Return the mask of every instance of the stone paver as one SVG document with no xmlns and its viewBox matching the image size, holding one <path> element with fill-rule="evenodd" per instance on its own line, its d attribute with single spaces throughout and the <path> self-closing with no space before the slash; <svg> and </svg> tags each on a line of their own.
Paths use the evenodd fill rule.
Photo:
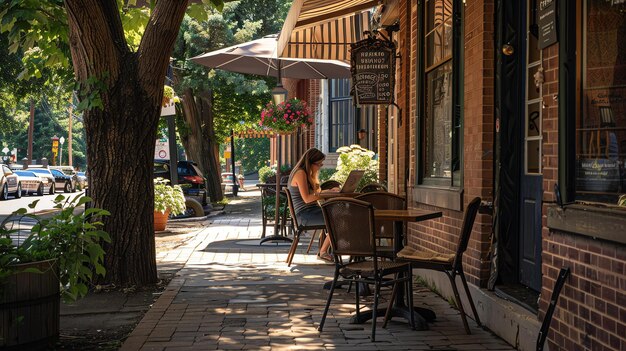
<svg viewBox="0 0 626 351">
<path fill-rule="evenodd" d="M 323 332 L 317 331 L 328 293 L 322 286 L 324 282 L 331 280 L 333 267 L 315 259 L 316 245 L 310 255 L 305 252 L 310 237 L 303 237 L 291 268 L 284 263 L 290 245 L 258 244 L 261 226 L 258 192 L 244 192 L 240 198 L 227 206 L 226 214 L 213 218 L 209 226 L 199 231 L 183 246 L 158 254 L 159 267 L 183 267 L 122 346 L 123 350 L 514 350 L 510 346 L 493 334 L 478 327 L 470 320 L 472 335 L 466 335 L 458 312 L 438 296 L 423 287 L 414 286 L 415 305 L 432 308 L 437 315 L 437 320 L 429 324 L 429 331 L 412 331 L 404 320 L 392 320 L 386 329 L 382 329 L 382 318 L 379 317 L 375 343 L 370 341 L 371 322 L 359 325 L 348 323 L 355 310 L 354 294 L 342 289 L 336 289 Z M 362 307 L 371 305 L 372 297 L 361 299 Z M 381 304 L 385 304 L 390 291 L 385 290 Z"/>
</svg>

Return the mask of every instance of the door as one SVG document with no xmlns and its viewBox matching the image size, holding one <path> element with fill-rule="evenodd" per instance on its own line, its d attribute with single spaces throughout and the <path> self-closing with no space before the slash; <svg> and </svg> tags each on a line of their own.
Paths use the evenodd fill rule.
<svg viewBox="0 0 626 351">
<path fill-rule="evenodd" d="M 542 52 L 538 47 L 534 5 L 535 1 L 527 1 L 526 10 L 525 31 L 520 31 L 525 34 L 525 55 L 523 77 L 525 90 L 523 102 L 520 106 L 523 126 L 519 129 L 522 134 L 520 139 L 523 144 L 520 149 L 523 153 L 520 180 L 520 201 L 519 208 L 520 212 L 519 255 L 519 275 L 520 283 L 537 291 L 541 290 L 541 236 L 542 220 L 541 222 L 543 183 L 541 158 L 542 152 L 542 85 L 543 81 Z"/>
</svg>

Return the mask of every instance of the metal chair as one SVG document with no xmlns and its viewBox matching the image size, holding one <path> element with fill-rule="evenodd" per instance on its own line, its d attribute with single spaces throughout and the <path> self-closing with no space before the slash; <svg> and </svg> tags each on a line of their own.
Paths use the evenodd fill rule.
<svg viewBox="0 0 626 351">
<path fill-rule="evenodd" d="M 411 267 L 409 263 L 385 261 L 379 259 L 376 246 L 376 228 L 374 224 L 374 208 L 370 203 L 354 199 L 340 197 L 326 201 L 322 206 L 323 213 L 335 260 L 335 269 L 333 279 L 325 308 L 318 330 L 322 331 L 335 288 L 340 275 L 342 280 L 355 283 L 356 315 L 358 320 L 360 315 L 359 296 L 359 283 L 375 284 L 374 303 L 372 310 L 372 324 L 371 339 L 375 342 L 375 334 L 378 303 L 381 286 L 393 286 L 395 291 L 397 283 L 406 283 L 409 287 L 409 307 L 412 311 Z M 344 263 L 341 256 L 359 257 L 359 260 Z M 414 329 L 415 322 L 411 314 L 411 325 Z M 394 279 L 383 279 L 390 275 L 394 275 Z"/>
<path fill-rule="evenodd" d="M 341 187 L 341 183 L 335 180 L 328 180 L 320 184 L 320 189 L 323 190 L 329 190 L 337 187 Z M 308 254 L 316 237 L 317 237 L 317 231 L 314 231 L 314 232 L 307 247 L 306 253 Z M 320 231 L 319 240 L 318 239 L 320 247 L 325 239 L 325 233 L 324 231 Z"/>
<path fill-rule="evenodd" d="M 262 214 L 262 237 L 265 238 L 266 234 L 266 229 L 269 223 L 267 222 L 275 222 L 275 198 L 276 194 L 275 189 L 269 188 L 261 188 Z M 279 221 L 280 229 L 283 235 L 286 235 L 286 227 L 285 223 L 287 219 L 287 209 L 285 203 L 285 196 L 282 192 L 279 196 L 280 196 L 280 209 L 282 211 L 279 217 Z"/>
<path fill-rule="evenodd" d="M 386 192 L 387 190 L 387 188 L 383 185 L 379 183 L 371 183 L 366 185 L 359 191 L 362 193 L 366 193 L 383 191 Z"/>
<path fill-rule="evenodd" d="M 444 254 L 423 250 L 418 250 L 408 247 L 406 247 L 396 254 L 400 260 L 410 263 L 413 268 L 434 270 L 444 272 L 449 278 L 462 319 L 467 334 L 471 334 L 463 306 L 455 280 L 456 276 L 460 276 L 466 294 L 477 324 L 481 326 L 480 320 L 470 293 L 464 273 L 462 260 L 464 251 L 466 251 L 473 226 L 481 201 L 480 197 L 475 197 L 467 206 L 465 212 L 457 249 L 455 254 Z M 385 325 L 389 319 L 385 318 Z M 391 293 L 395 296 L 395 291 Z"/>
<path fill-rule="evenodd" d="M 383 191 L 376 191 L 359 195 L 354 198 L 371 203 L 375 209 L 388 210 L 401 210 L 406 209 L 406 203 L 405 198 L 399 195 Z M 378 249 L 380 255 L 387 258 L 394 259 L 395 255 L 393 251 L 393 245 L 381 245 L 381 241 L 384 240 L 393 243 L 394 233 L 393 234 L 394 223 L 389 221 L 378 221 L 375 223 L 378 242 L 377 251 Z"/>
<path fill-rule="evenodd" d="M 293 205 L 291 194 L 288 188 L 285 188 L 284 191 L 286 195 L 288 208 L 291 216 L 291 220 L 292 226 L 294 233 L 294 237 L 286 261 L 289 267 L 290 266 L 295 255 L 301 234 L 305 231 L 312 230 L 325 230 L 325 225 L 305 226 L 300 224 L 298 220 L 294 210 Z"/>
</svg>

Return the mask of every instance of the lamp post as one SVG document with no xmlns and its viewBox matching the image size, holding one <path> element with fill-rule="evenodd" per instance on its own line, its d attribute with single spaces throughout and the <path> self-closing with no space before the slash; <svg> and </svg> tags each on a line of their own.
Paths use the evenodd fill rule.
<svg viewBox="0 0 626 351">
<path fill-rule="evenodd" d="M 60 145 L 59 152 L 59 166 L 62 166 L 62 147 L 65 141 L 65 138 L 62 136 L 59 140 Z"/>
<path fill-rule="evenodd" d="M 277 164 L 275 180 L 276 184 L 275 194 L 276 194 L 274 234 L 272 237 L 277 238 L 279 237 L 280 199 L 281 187 L 280 181 L 281 175 L 280 171 L 281 163 L 281 135 L 276 133 L 277 157 Z M 277 86 L 271 91 L 273 100 L 276 105 L 282 103 L 287 100 L 288 92 L 282 85 L 281 70 L 281 60 L 277 58 Z"/>
</svg>

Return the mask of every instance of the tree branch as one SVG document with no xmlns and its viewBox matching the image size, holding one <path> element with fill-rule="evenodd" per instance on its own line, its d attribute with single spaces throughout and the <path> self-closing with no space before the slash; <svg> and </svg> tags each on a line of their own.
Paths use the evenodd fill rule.
<svg viewBox="0 0 626 351">
<path fill-rule="evenodd" d="M 145 30 L 138 49 L 139 63 L 139 76 L 142 81 L 142 85 L 146 90 L 151 99 L 158 103 L 162 95 L 162 87 L 169 62 L 170 55 L 173 49 L 185 11 L 188 5 L 188 0 L 159 0 L 156 4 Z"/>
<path fill-rule="evenodd" d="M 125 39 L 120 15 L 115 0 L 65 0 L 65 7 L 68 19 L 70 46 L 75 74 L 79 81 L 83 82 L 93 76 L 101 78 L 103 73 L 108 72 L 109 75 L 107 81 L 111 82 L 116 80 L 120 71 L 120 58 L 129 52 Z"/>
</svg>

